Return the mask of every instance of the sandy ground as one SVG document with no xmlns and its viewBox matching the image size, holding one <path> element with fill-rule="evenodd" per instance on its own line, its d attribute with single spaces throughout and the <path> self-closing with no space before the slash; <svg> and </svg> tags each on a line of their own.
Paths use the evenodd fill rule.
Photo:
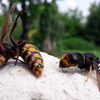
<svg viewBox="0 0 100 100">
<path fill-rule="evenodd" d="M 6 66 L 0 69 L 0 100 L 100 100 L 100 93 L 98 90 L 97 83 L 96 79 L 95 72 L 93 73 L 92 78 L 90 78 L 87 82 L 85 81 L 87 78 L 87 72 L 77 69 L 79 68 L 67 70 L 66 73 L 63 73 L 59 67 L 59 59 L 55 57 L 49 55 L 45 53 L 41 53 L 44 60 L 44 64 L 45 66 L 42 77 L 38 79 L 34 77 L 34 75 L 27 69 L 25 65 L 20 63 L 20 61 L 15 67 L 14 65 L 14 61 L 12 60 L 10 60 Z"/>
</svg>

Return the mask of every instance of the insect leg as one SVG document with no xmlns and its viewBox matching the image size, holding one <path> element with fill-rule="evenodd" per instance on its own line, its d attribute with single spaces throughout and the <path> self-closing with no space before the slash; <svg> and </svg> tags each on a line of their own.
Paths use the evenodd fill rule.
<svg viewBox="0 0 100 100">
<path fill-rule="evenodd" d="M 88 81 L 89 78 L 92 77 L 92 67 L 91 65 L 87 76 L 86 82 L 87 81 Z"/>
<path fill-rule="evenodd" d="M 19 50 L 17 48 L 16 52 L 17 56 L 15 63 L 15 66 L 18 62 L 19 54 Z"/>
<path fill-rule="evenodd" d="M 97 82 L 99 90 L 100 92 L 100 76 L 99 65 L 98 64 L 94 62 L 93 65 L 94 69 L 95 67 L 96 72 Z"/>
<path fill-rule="evenodd" d="M 60 69 L 64 72 L 63 68 Z"/>
<path fill-rule="evenodd" d="M 21 63 L 25 64 L 25 62 L 19 59 L 18 59 Z M 16 60 L 18 58 L 11 58 Z"/>
<path fill-rule="evenodd" d="M 12 28 L 9 36 L 11 43 L 15 46 L 16 46 L 16 42 L 14 40 L 12 36 L 12 34 L 14 30 L 17 25 L 17 23 L 19 16 L 23 13 L 23 9 L 21 12 L 20 11 L 17 17 Z"/>
</svg>

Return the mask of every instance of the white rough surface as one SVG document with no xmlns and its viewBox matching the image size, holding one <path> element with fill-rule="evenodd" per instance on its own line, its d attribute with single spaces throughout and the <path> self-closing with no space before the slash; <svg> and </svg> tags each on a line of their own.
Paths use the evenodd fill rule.
<svg viewBox="0 0 100 100">
<path fill-rule="evenodd" d="M 26 68 L 24 67 L 26 66 L 20 63 L 16 65 L 18 66 L 14 66 L 14 62 L 13 60 L 9 61 L 9 63 L 5 67 L 0 69 L 0 100 L 100 100 L 100 93 L 98 90 L 95 74 L 94 72 L 93 76 L 87 82 L 85 81 L 87 77 L 87 72 L 83 71 L 78 69 L 78 70 L 67 71 L 67 73 L 63 73 L 59 67 L 58 68 L 59 63 L 59 59 L 42 52 L 41 54 L 42 54 L 44 61 L 45 68 L 44 69 L 42 77 L 38 79 L 34 77 L 32 73 Z"/>
</svg>

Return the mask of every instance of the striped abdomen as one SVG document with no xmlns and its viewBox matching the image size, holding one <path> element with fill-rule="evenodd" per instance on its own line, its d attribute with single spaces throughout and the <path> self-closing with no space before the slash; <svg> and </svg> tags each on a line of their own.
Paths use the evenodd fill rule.
<svg viewBox="0 0 100 100">
<path fill-rule="evenodd" d="M 25 44 L 22 49 L 21 54 L 21 56 L 30 69 L 32 69 L 32 71 L 35 75 L 36 76 L 38 77 L 41 76 L 43 69 L 44 65 L 43 64 L 43 60 L 39 51 L 34 45 L 30 44 Z"/>
</svg>

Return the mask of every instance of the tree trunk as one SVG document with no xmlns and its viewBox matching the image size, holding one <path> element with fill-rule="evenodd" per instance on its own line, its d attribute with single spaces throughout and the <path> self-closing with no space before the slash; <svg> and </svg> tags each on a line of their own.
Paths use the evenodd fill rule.
<svg viewBox="0 0 100 100">
<path fill-rule="evenodd" d="M 21 37 L 19 37 L 23 40 L 28 40 L 28 33 L 30 29 L 30 24 L 28 18 L 28 16 L 26 12 L 25 11 L 21 17 L 22 23 L 22 27 L 23 31 Z M 22 4 L 22 9 L 25 10 L 26 10 L 26 6 L 25 1 L 27 0 L 21 0 Z"/>
<path fill-rule="evenodd" d="M 44 40 L 43 47 L 43 51 L 48 52 L 49 52 L 56 48 L 56 42 L 52 41 L 50 36 L 49 36 Z"/>
</svg>

